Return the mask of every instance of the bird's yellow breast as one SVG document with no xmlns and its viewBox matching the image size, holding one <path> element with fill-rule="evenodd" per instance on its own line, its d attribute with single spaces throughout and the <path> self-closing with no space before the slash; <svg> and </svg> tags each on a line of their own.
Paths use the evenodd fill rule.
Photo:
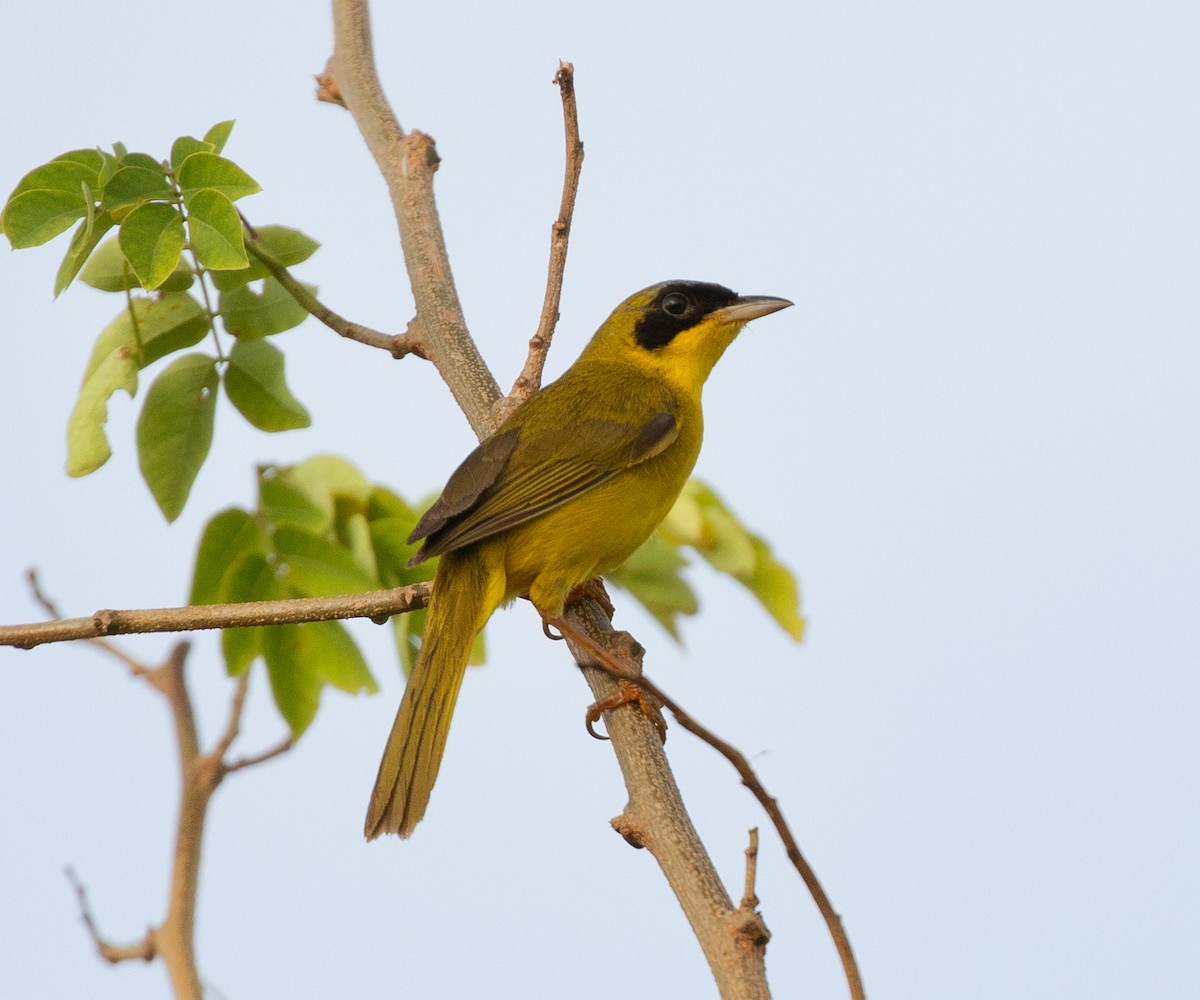
<svg viewBox="0 0 1200 1000">
<path fill-rule="evenodd" d="M 687 392 L 673 391 L 661 381 L 631 369 L 581 372 L 582 379 L 601 378 L 606 386 L 603 410 L 607 417 L 639 426 L 659 411 L 673 414 L 679 433 L 669 446 L 656 456 L 619 472 L 609 480 L 541 516 L 500 534 L 491 544 L 503 547 L 507 596 L 528 595 L 544 618 L 560 616 L 565 596 L 577 585 L 617 568 L 642 544 L 668 513 L 694 467 L 704 431 L 699 399 Z M 586 418 L 591 407 L 585 402 L 575 417 Z"/>
</svg>

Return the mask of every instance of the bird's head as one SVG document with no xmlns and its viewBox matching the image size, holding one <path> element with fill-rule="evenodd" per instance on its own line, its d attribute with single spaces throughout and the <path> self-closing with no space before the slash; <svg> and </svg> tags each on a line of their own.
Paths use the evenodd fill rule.
<svg viewBox="0 0 1200 1000">
<path fill-rule="evenodd" d="M 793 305 L 788 299 L 765 296 L 742 296 L 719 284 L 678 280 L 657 284 L 634 294 L 617 307 L 596 333 L 584 353 L 600 359 L 617 360 L 653 370 L 658 376 L 698 392 L 716 362 L 747 322 Z"/>
</svg>

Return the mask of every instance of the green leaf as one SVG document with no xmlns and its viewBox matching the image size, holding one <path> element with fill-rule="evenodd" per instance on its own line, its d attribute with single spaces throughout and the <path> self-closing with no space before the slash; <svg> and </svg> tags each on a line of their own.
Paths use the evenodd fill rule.
<svg viewBox="0 0 1200 1000">
<path fill-rule="evenodd" d="M 96 342 L 84 376 L 85 383 L 96 368 L 118 347 L 126 347 L 140 369 L 168 354 L 198 344 L 207 334 L 209 326 L 202 306 L 187 293 L 171 292 L 152 298 L 137 297 L 132 300 L 133 316 L 128 309 L 123 310 L 103 329 Z"/>
<path fill-rule="evenodd" d="M 803 638 L 806 623 L 799 610 L 799 594 L 797 581 L 789 569 L 775 560 L 769 547 L 763 539 L 753 535 L 753 543 L 755 551 L 755 568 L 749 579 L 744 581 L 746 585 L 777 623 L 797 641 Z"/>
<path fill-rule="evenodd" d="M 67 229 L 77 220 L 88 214 L 90 202 L 88 196 L 97 183 L 98 173 L 94 166 L 67 159 L 57 159 L 33 169 L 19 181 L 0 213 L 0 228 L 8 237 L 14 249 L 38 245 L 47 242 Z"/>
<path fill-rule="evenodd" d="M 324 531 L 332 525 L 333 509 L 325 509 L 286 478 L 285 470 L 269 466 L 259 470 L 259 511 L 270 523 L 277 526 L 288 525 L 315 532 Z"/>
<path fill-rule="evenodd" d="M 319 248 L 320 244 L 300 231 L 283 226 L 271 225 L 256 229 L 258 242 L 272 256 L 286 267 L 291 267 L 306 260 Z M 251 281 L 267 277 L 271 274 L 261 262 L 253 259 L 246 269 L 213 273 L 212 278 L 217 288 L 223 292 L 230 291 Z"/>
<path fill-rule="evenodd" d="M 273 568 L 265 556 L 258 552 L 249 550 L 236 557 L 222 577 L 218 598 L 219 603 L 244 603 L 250 601 L 282 599 L 288 596 L 276 577 Z M 222 650 L 228 674 L 236 676 L 244 672 L 262 651 L 265 634 L 275 627 L 224 628 L 221 637 Z"/>
<path fill-rule="evenodd" d="M 11 197 L 0 216 L 0 225 L 15 250 L 43 244 L 62 233 L 87 214 L 87 205 L 78 189 L 74 193 L 57 190 L 29 190 Z"/>
<path fill-rule="evenodd" d="M 176 359 L 159 375 L 148 391 L 137 425 L 137 437 L 141 472 L 167 521 L 174 521 L 183 509 L 193 483 L 208 453 L 212 439 L 218 377 L 215 359 L 201 354 L 189 354 Z"/>
<path fill-rule="evenodd" d="M 298 739 L 314 718 L 319 705 L 321 680 L 317 664 L 312 656 L 306 655 L 303 627 L 298 625 L 277 625 L 265 630 L 262 636 L 262 649 L 275 702 L 281 714 L 290 727 L 293 739 Z"/>
<path fill-rule="evenodd" d="M 414 526 L 420 515 L 419 510 L 396 493 L 386 487 L 376 485 L 372 487 L 368 499 L 368 515 L 371 519 L 386 518 L 410 519 Z"/>
<path fill-rule="evenodd" d="M 253 425 L 261 430 L 276 432 L 310 426 L 311 419 L 307 410 L 292 394 L 286 385 L 283 354 L 266 340 L 238 340 L 230 353 L 224 381 L 227 396 L 237 409 Z"/>
<path fill-rule="evenodd" d="M 225 577 L 236 560 L 246 552 L 265 556 L 268 551 L 267 537 L 256 519 L 248 512 L 239 508 L 228 508 L 213 516 L 206 525 L 198 547 L 189 604 L 196 606 L 220 602 Z"/>
<path fill-rule="evenodd" d="M 243 285 L 221 294 L 219 309 L 225 328 L 231 335 L 244 339 L 258 338 L 279 333 L 298 326 L 308 317 L 308 313 L 275 278 L 266 277 L 261 295 Z M 305 284 L 306 288 L 315 295 L 317 287 Z"/>
<path fill-rule="evenodd" d="M 184 245 L 184 231 L 180 214 L 173 206 L 159 202 L 151 202 L 135 208 L 121 223 L 119 235 L 119 246 L 143 288 L 154 289 L 163 284 L 176 268 Z"/>
<path fill-rule="evenodd" d="M 104 291 L 117 292 L 141 287 L 137 279 L 120 248 L 118 239 L 114 238 L 104 243 L 88 258 L 80 276 L 84 283 Z M 194 283 L 195 273 L 182 257 L 175 269 L 159 286 L 159 291 L 184 291 Z M 96 218 L 98 228 L 106 214 L 102 213 Z"/>
<path fill-rule="evenodd" d="M 10 195 L 10 200 L 21 194 L 36 191 L 54 191 L 79 197 L 82 183 L 94 188 L 97 184 L 98 170 L 92 165 L 88 165 L 69 159 L 58 158 L 33 169 L 23 176 Z"/>
<path fill-rule="evenodd" d="M 283 471 L 287 479 L 332 515 L 339 500 L 345 500 L 359 508 L 365 507 L 371 494 L 373 487 L 354 465 L 340 456 L 319 454 Z"/>
<path fill-rule="evenodd" d="M 398 586 L 433 577 L 433 569 L 428 562 L 409 568 L 406 564 L 418 548 L 418 544 L 409 544 L 407 539 L 415 524 L 415 519 L 390 517 L 369 520 L 369 531 L 380 583 L 385 586 Z"/>
<path fill-rule="evenodd" d="M 342 501 L 338 506 L 335 521 L 335 538 L 351 555 L 356 563 L 373 582 L 373 586 L 379 586 L 378 566 L 374 557 L 374 549 L 371 541 L 369 523 L 361 506 Z"/>
<path fill-rule="evenodd" d="M 696 614 L 698 603 L 694 593 L 679 572 L 687 563 L 670 543 L 657 534 L 652 536 L 616 571 L 606 575 L 606 579 L 631 593 L 667 631 L 673 638 L 679 641 L 678 616 Z"/>
<path fill-rule="evenodd" d="M 209 144 L 213 147 L 212 151 L 218 154 L 222 152 L 234 126 L 236 120 L 226 120 L 213 125 L 204 136 L 204 142 Z"/>
<path fill-rule="evenodd" d="M 231 200 L 219 191 L 206 189 L 194 194 L 187 203 L 188 211 L 187 221 L 192 249 L 203 266 L 214 271 L 246 268 L 248 261 L 243 241 L 242 221 Z"/>
<path fill-rule="evenodd" d="M 284 578 L 288 587 L 300 596 L 317 597 L 363 592 L 378 589 L 378 583 L 360 567 L 348 549 L 324 537 L 292 527 L 282 526 L 276 529 L 274 536 L 275 549 L 285 568 Z"/>
<path fill-rule="evenodd" d="M 803 636 L 804 622 L 799 610 L 798 586 L 790 571 L 774 559 L 766 542 L 743 526 L 715 491 L 699 480 L 689 480 L 676 505 L 660 527 L 659 534 L 677 544 L 687 544 L 717 569 L 731 576 L 747 587 L 778 623 L 797 640 Z"/>
<path fill-rule="evenodd" d="M 281 714 L 289 724 L 294 738 L 298 738 L 315 717 L 323 684 L 331 683 L 349 693 L 375 692 L 378 688 L 357 646 L 339 622 L 315 622 L 296 625 L 274 626 L 264 632 L 262 645 L 275 702 Z"/>
<path fill-rule="evenodd" d="M 374 693 L 379 689 L 360 650 L 343 624 L 335 621 L 304 623 L 301 628 L 300 652 L 306 657 L 312 660 L 322 680 L 349 694 Z"/>
<path fill-rule="evenodd" d="M 163 167 L 159 160 L 148 154 L 139 152 L 123 153 L 120 157 L 119 162 L 119 166 L 124 167 L 137 167 L 153 171 L 156 170 L 162 171 Z"/>
<path fill-rule="evenodd" d="M 694 547 L 716 569 L 740 580 L 746 580 L 755 568 L 755 555 L 753 543 L 754 536 L 745 529 L 718 497 L 706 490 L 706 496 L 702 505 L 705 527 L 703 543 Z"/>
<path fill-rule="evenodd" d="M 74 478 L 89 474 L 103 465 L 112 454 L 105 432 L 108 400 L 117 389 L 124 389 L 132 398 L 137 390 L 137 364 L 127 346 L 116 346 L 91 369 L 81 388 L 79 396 L 68 422 L 66 472 Z"/>
<path fill-rule="evenodd" d="M 214 189 L 233 201 L 262 191 L 260 185 L 235 163 L 214 153 L 206 152 L 195 152 L 188 156 L 178 168 L 177 180 L 184 192 L 185 198 L 190 199 L 197 192 L 204 189 Z"/>
<path fill-rule="evenodd" d="M 161 166 L 155 164 L 154 169 L 138 166 L 121 166 L 105 184 L 101 198 L 102 207 L 111 212 L 155 201 L 172 201 L 174 193 Z"/>
<path fill-rule="evenodd" d="M 96 215 L 90 212 L 77 229 L 57 273 L 54 288 L 55 297 L 62 293 L 74 279 L 80 269 L 92 254 L 99 242 L 115 223 L 109 212 L 102 212 Z"/>
<path fill-rule="evenodd" d="M 87 182 L 91 188 L 97 189 L 101 188 L 105 170 L 110 168 L 110 161 L 114 159 L 96 148 L 72 150 L 56 156 L 52 162 L 62 162 L 74 164 L 84 169 L 87 173 L 81 179 Z"/>
<path fill-rule="evenodd" d="M 473 666 L 478 666 L 486 663 L 486 648 L 485 633 L 482 631 L 475 636 L 468 659 L 468 665 Z"/>
<path fill-rule="evenodd" d="M 364 493 L 369 493 L 371 488 L 362 475 L 352 464 L 337 456 L 318 455 L 294 466 L 270 466 L 260 471 L 260 507 L 274 523 L 289 524 L 317 533 L 329 532 L 336 527 L 338 510 L 343 501 L 356 508 L 362 508 Z"/>
<path fill-rule="evenodd" d="M 170 161 L 172 169 L 177 172 L 186 158 L 193 153 L 200 152 L 219 152 L 211 142 L 199 140 L 191 136 L 180 136 L 173 141 L 170 156 Z"/>
</svg>

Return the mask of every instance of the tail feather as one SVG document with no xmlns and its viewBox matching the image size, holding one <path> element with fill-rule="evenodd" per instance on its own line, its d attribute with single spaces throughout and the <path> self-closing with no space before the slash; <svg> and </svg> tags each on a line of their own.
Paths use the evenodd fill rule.
<svg viewBox="0 0 1200 1000">
<path fill-rule="evenodd" d="M 421 648 L 381 759 L 363 830 L 368 841 L 388 832 L 408 837 L 424 814 L 440 766 L 456 701 L 474 640 L 504 596 L 503 570 L 488 558 L 485 548 L 477 547 L 469 554 L 449 553 L 443 556 L 436 575 Z"/>
</svg>

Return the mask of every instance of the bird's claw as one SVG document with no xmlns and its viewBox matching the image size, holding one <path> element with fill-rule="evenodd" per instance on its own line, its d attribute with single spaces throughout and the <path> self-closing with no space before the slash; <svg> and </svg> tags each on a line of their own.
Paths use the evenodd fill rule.
<svg viewBox="0 0 1200 1000">
<path fill-rule="evenodd" d="M 636 702 L 644 715 L 654 724 L 661 741 L 665 743 L 667 734 L 667 726 L 661 711 L 661 705 L 639 685 L 631 681 L 621 679 L 617 690 L 590 705 L 585 714 L 585 728 L 594 739 L 606 740 L 610 738 L 595 732 L 594 725 L 606 712 L 625 704 Z"/>
</svg>

